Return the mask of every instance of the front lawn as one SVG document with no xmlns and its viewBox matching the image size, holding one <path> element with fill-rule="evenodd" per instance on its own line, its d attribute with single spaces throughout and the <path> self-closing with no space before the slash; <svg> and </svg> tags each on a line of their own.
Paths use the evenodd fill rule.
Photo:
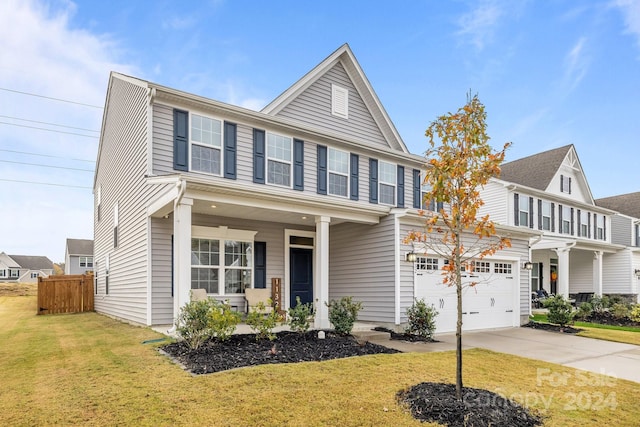
<svg viewBox="0 0 640 427">
<path fill-rule="evenodd" d="M 320 362 L 267 365 L 193 377 L 159 353 L 154 347 L 162 343 L 142 343 L 163 337 L 149 329 L 134 327 L 94 313 L 36 316 L 36 299 L 32 296 L 0 296 L 0 425 L 198 425 L 261 426 L 274 425 L 335 426 L 388 425 L 399 426 L 422 425 L 396 404 L 397 391 L 422 382 L 453 382 L 455 377 L 455 356 L 454 352 L 434 353 L 414 353 L 364 356 Z M 482 388 L 513 398 L 546 416 L 546 426 L 637 425 L 640 413 L 636 398 L 640 393 L 640 384 L 622 380 L 616 380 L 556 365 L 478 349 L 465 351 L 465 386 Z"/>
</svg>

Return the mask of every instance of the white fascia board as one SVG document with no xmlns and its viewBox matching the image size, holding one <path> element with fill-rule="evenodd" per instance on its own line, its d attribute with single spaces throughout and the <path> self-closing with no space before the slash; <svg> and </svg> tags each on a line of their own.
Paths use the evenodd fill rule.
<svg viewBox="0 0 640 427">
<path fill-rule="evenodd" d="M 152 201 L 149 204 L 147 208 L 147 216 L 160 217 L 168 214 L 174 210 L 174 202 L 180 194 L 180 188 L 176 185 L 171 187 L 159 195 Z"/>
</svg>

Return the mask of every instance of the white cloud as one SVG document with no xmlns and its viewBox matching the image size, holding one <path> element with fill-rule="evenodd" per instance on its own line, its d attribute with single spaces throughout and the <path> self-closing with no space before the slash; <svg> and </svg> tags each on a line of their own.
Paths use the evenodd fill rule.
<svg viewBox="0 0 640 427">
<path fill-rule="evenodd" d="M 0 87 L 12 90 L 99 106 L 104 104 L 109 72 L 114 69 L 135 75 L 135 69 L 119 60 L 121 45 L 109 35 L 93 33 L 74 27 L 72 22 L 77 6 L 69 1 L 47 3 L 36 0 L 5 0 L 0 3 Z M 0 167 L 0 192 L 12 202 L 0 204 L 0 224 L 4 224 L 0 251 L 18 254 L 45 255 L 58 262 L 64 258 L 64 246 L 66 237 L 80 237 L 91 238 L 93 234 L 93 196 L 90 189 L 75 189 L 67 186 L 92 187 L 93 173 L 4 163 Z M 0 124 L 0 148 L 62 157 L 40 157 L 23 154 L 2 152 L 2 159 L 71 168 L 92 169 L 93 163 L 79 162 L 71 159 L 96 159 L 98 139 Z M 93 108 L 0 90 L 0 115 L 61 125 L 98 130 L 101 126 L 102 108 Z M 0 121 L 92 135 L 99 134 L 4 118 Z M 64 186 L 46 186 L 2 181 L 2 179 L 42 182 Z"/>
<path fill-rule="evenodd" d="M 505 13 L 504 9 L 498 1 L 490 0 L 485 0 L 480 2 L 476 8 L 465 14 L 460 17 L 457 23 L 460 28 L 456 34 L 467 40 L 480 51 L 484 48 L 486 44 L 490 43 L 493 37 L 494 29 L 499 20 Z"/>
<path fill-rule="evenodd" d="M 619 8 L 623 16 L 625 24 L 625 32 L 631 34 L 636 37 L 636 43 L 640 49 L 640 0 L 616 0 L 611 4 L 615 7 Z"/>
<path fill-rule="evenodd" d="M 586 46 L 587 40 L 585 37 L 581 37 L 573 46 L 565 57 L 565 63 L 564 86 L 567 91 L 570 91 L 577 87 L 586 74 L 587 73 L 590 60 L 588 55 Z"/>
</svg>

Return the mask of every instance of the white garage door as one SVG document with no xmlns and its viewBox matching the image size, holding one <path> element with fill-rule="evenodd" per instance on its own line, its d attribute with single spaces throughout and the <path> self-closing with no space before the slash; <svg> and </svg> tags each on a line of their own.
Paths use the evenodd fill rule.
<svg viewBox="0 0 640 427">
<path fill-rule="evenodd" d="M 478 282 L 474 287 L 463 286 L 463 330 L 474 330 L 514 326 L 518 324 L 517 314 L 515 308 L 518 286 L 516 278 L 516 263 L 509 261 L 484 260 L 475 262 L 473 272 L 463 273 L 463 285 L 472 282 Z M 457 299 L 455 286 L 448 286 L 443 284 L 442 269 L 446 261 L 438 257 L 419 257 L 415 263 L 414 278 L 415 296 L 418 300 L 423 298 L 427 304 L 433 304 L 439 313 L 436 319 L 436 333 L 456 331 L 457 313 Z"/>
</svg>

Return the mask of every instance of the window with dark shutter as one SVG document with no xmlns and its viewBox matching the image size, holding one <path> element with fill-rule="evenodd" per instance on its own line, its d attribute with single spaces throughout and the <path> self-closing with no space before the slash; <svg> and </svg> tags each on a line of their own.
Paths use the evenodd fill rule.
<svg viewBox="0 0 640 427">
<path fill-rule="evenodd" d="M 359 197 L 359 155 L 351 153 L 350 156 L 350 199 L 358 201 Z"/>
<path fill-rule="evenodd" d="M 413 169 L 413 208 L 420 209 L 422 204 L 421 195 L 421 184 L 422 186 L 420 170 Z"/>
<path fill-rule="evenodd" d="M 371 158 L 369 161 L 369 202 L 377 204 L 378 202 L 378 160 Z"/>
<path fill-rule="evenodd" d="M 293 188 L 300 191 L 304 190 L 304 141 L 297 139 L 293 139 L 293 155 L 294 159 L 293 172 Z"/>
<path fill-rule="evenodd" d="M 515 226 L 519 226 L 519 195 L 520 194 L 516 193 L 514 195 L 514 224 Z"/>
<path fill-rule="evenodd" d="M 317 170 L 317 193 L 327 195 L 327 146 L 317 145 L 317 163 L 318 161 Z"/>
<path fill-rule="evenodd" d="M 265 130 L 253 129 L 253 183 L 265 184 Z"/>
<path fill-rule="evenodd" d="M 404 166 L 397 165 L 397 208 L 405 208 L 405 200 L 404 171 Z"/>
</svg>

